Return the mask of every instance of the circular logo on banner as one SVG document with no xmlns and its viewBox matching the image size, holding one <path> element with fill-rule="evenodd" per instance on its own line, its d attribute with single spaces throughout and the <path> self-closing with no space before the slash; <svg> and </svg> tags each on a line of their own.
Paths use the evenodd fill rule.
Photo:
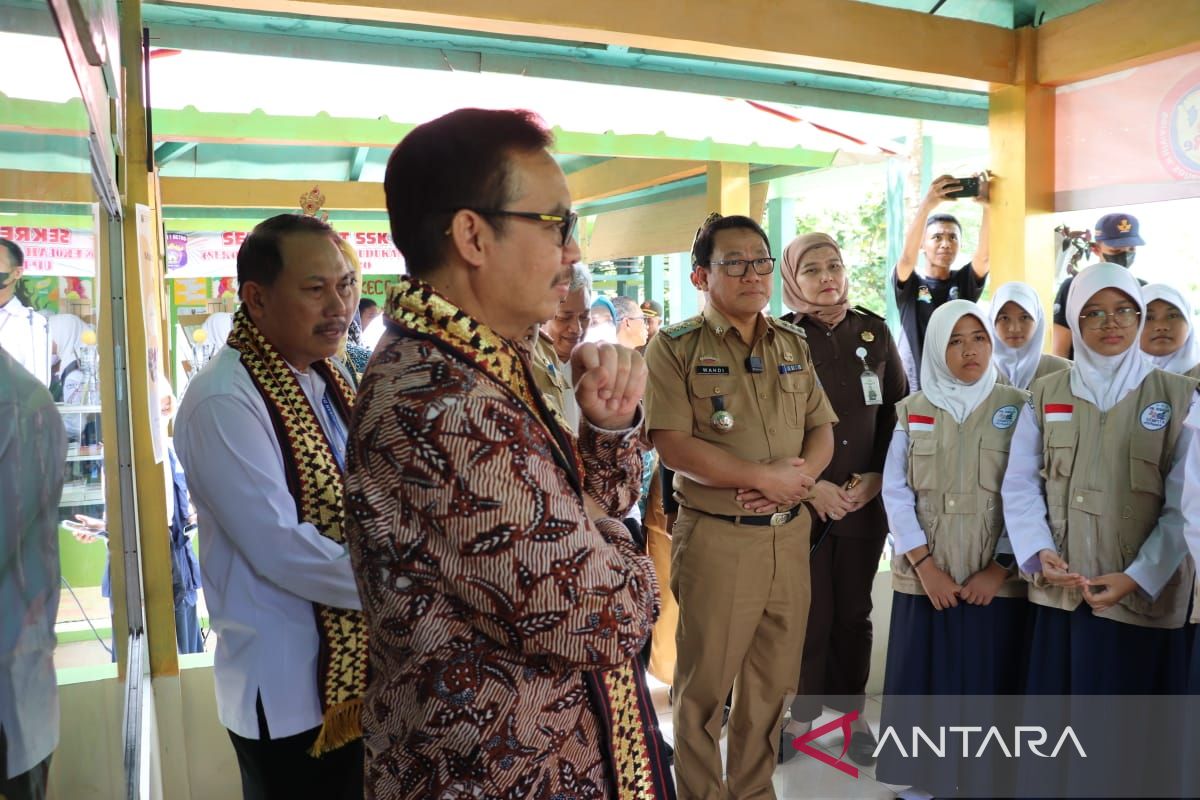
<svg viewBox="0 0 1200 800">
<path fill-rule="evenodd" d="M 992 423 L 995 428 L 1003 430 L 1012 427 L 1016 421 L 1018 414 L 1018 408 L 1013 405 L 1007 405 L 998 409 L 994 414 L 992 418 Z"/>
<path fill-rule="evenodd" d="M 1168 424 L 1171 416 L 1171 406 L 1165 402 L 1157 402 L 1149 405 L 1141 412 L 1140 420 L 1141 424 L 1146 430 L 1155 431 L 1160 430 Z"/>
<path fill-rule="evenodd" d="M 1157 138 L 1156 147 L 1160 161 L 1171 174 L 1178 179 L 1194 179 L 1200 177 L 1200 68 L 1189 73 L 1172 87 L 1160 105 L 1157 116 Z"/>
</svg>

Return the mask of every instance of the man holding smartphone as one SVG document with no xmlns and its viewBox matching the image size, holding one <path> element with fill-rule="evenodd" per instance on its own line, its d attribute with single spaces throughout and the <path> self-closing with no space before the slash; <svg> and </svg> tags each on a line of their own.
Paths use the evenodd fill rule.
<svg viewBox="0 0 1200 800">
<path fill-rule="evenodd" d="M 927 323 L 936 308 L 952 299 L 979 300 L 989 269 L 989 212 L 986 173 L 962 179 L 945 174 L 933 180 L 907 232 L 903 251 L 893 271 L 893 286 L 900 315 L 902 331 L 898 345 L 911 391 L 918 392 L 922 351 Z M 951 269 L 958 255 L 961 242 L 962 226 L 953 215 L 933 213 L 944 201 L 973 196 L 982 205 L 983 213 L 976 250 L 970 263 L 958 269 Z M 925 253 L 926 274 L 922 275 L 916 270 L 919 253 Z"/>
</svg>

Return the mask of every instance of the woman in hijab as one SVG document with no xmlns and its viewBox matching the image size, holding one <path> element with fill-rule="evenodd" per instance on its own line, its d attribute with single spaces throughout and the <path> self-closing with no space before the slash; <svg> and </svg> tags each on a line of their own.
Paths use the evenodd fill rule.
<svg viewBox="0 0 1200 800">
<path fill-rule="evenodd" d="M 1046 322 L 1041 303 L 1034 289 L 1026 283 L 1008 282 L 999 287 L 992 299 L 993 316 L 992 321 L 994 348 L 993 361 L 998 371 L 999 381 L 1027 390 L 1034 381 L 1049 374 L 1069 368 L 1071 361 L 1058 356 L 1042 353 Z"/>
<path fill-rule="evenodd" d="M 1192 324 L 1193 316 L 1191 305 L 1183 294 L 1168 284 L 1150 284 L 1142 288 L 1142 299 L 1146 306 L 1146 320 L 1141 337 L 1140 346 L 1153 365 L 1166 371 L 1200 379 L 1200 338 L 1196 337 Z"/>
<path fill-rule="evenodd" d="M 892 572 L 894 593 L 884 691 L 887 696 L 970 695 L 993 696 L 1021 691 L 1021 653 L 1028 609 L 1024 585 L 1017 574 L 1005 530 L 1000 495 L 1012 432 L 1030 396 L 1022 390 L 999 383 L 992 361 L 992 341 L 986 313 L 972 301 L 952 300 L 934 311 L 927 329 L 921 367 L 921 390 L 897 405 L 898 420 L 888 451 L 884 475 L 883 498 L 895 544 Z M 875 773 L 880 781 L 913 785 L 941 796 L 1003 795 L 983 762 L 959 764 L 949 759 L 937 764 L 900 758 L 886 749 Z M 909 720 L 911 711 L 904 700 L 884 704 L 882 725 Z"/>
<path fill-rule="evenodd" d="M 1187 659 L 1184 626 L 1193 583 L 1193 568 L 1186 556 L 1181 496 L 1200 465 L 1200 450 L 1191 431 L 1183 426 L 1196 401 L 1195 381 L 1154 369 L 1137 345 L 1146 315 L 1138 282 L 1120 265 L 1097 263 L 1080 272 L 1072 283 L 1066 310 L 1076 356 L 1072 368 L 1038 381 L 1033 388 L 1033 413 L 1022 414 L 1016 425 L 1002 495 L 1014 551 L 1022 571 L 1032 576 L 1029 597 L 1034 606 L 1027 688 L 1033 694 L 1161 694 L 1181 692 L 1185 686 Z"/>
<path fill-rule="evenodd" d="M 53 372 L 50 388 L 51 394 L 56 402 L 76 403 L 78 399 L 71 399 L 72 394 L 77 395 L 83 377 L 79 372 L 79 350 L 84 332 L 90 328 L 81 318 L 73 314 L 62 313 L 53 315 L 48 319 L 49 333 L 55 348 L 55 354 L 52 358 Z M 66 392 L 68 382 L 72 385 L 73 392 Z"/>
<path fill-rule="evenodd" d="M 853 725 L 847 755 L 863 767 L 874 763 L 875 737 L 863 714 L 872 646 L 871 593 L 887 531 L 887 522 L 879 495 L 888 443 L 896 419 L 895 404 L 907 394 L 907 383 L 898 352 L 884 319 L 865 309 L 849 306 L 849 277 L 838 243 L 823 232 L 799 236 L 784 249 L 782 272 L 785 302 L 791 313 L 782 318 L 804 330 L 817 374 L 840 420 L 834 428 L 837 445 L 833 459 L 816 483 L 810 504 L 815 516 L 810 557 L 811 601 L 799 684 L 780 748 L 781 763 L 797 754 L 791 740 L 807 732 L 825 705 L 843 714 L 860 712 Z"/>
</svg>

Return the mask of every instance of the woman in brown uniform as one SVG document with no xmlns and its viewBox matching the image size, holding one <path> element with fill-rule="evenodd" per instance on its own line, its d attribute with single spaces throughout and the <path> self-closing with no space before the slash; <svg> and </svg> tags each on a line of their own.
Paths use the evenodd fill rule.
<svg viewBox="0 0 1200 800">
<path fill-rule="evenodd" d="M 834 458 L 817 483 L 810 503 L 814 516 L 811 563 L 812 596 L 798 693 L 782 736 L 781 761 L 789 760 L 796 752 L 791 739 L 806 732 L 825 705 L 842 713 L 863 712 L 872 645 L 871 592 L 887 531 L 886 517 L 879 496 L 884 462 L 896 418 L 895 405 L 909 390 L 895 343 L 882 317 L 848 302 L 849 276 L 836 241 L 824 233 L 812 233 L 796 238 L 783 253 L 784 302 L 792 312 L 783 318 L 805 329 L 816 372 L 837 414 Z M 877 740 L 862 716 L 853 722 L 848 756 L 860 765 L 870 765 Z"/>
</svg>

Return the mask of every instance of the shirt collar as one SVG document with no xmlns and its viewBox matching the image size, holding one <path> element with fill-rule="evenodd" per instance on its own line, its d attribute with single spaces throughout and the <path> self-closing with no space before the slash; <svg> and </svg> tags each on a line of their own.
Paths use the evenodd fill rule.
<svg viewBox="0 0 1200 800">
<path fill-rule="evenodd" d="M 732 331 L 736 331 L 736 327 L 720 312 L 714 307 L 712 303 L 707 303 L 700 314 L 707 324 L 721 339 Z M 754 342 L 766 335 L 773 339 L 775 333 L 775 328 L 767 323 L 766 317 L 760 313 L 756 322 Z"/>
</svg>

